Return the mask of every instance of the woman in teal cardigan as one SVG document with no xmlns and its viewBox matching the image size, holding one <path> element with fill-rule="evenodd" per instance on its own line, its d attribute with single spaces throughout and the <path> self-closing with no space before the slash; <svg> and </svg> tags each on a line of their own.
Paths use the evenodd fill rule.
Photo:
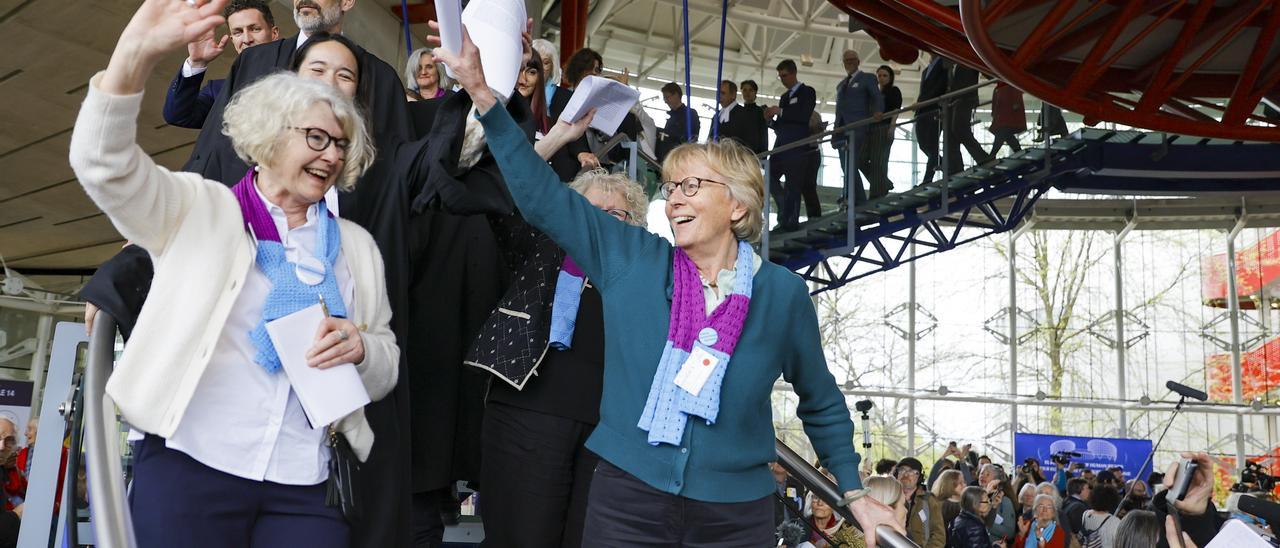
<svg viewBox="0 0 1280 548">
<path fill-rule="evenodd" d="M 478 50 L 467 37 L 458 55 L 438 48 L 434 55 L 449 66 L 473 101 L 509 190 L 527 222 L 551 236 L 576 261 L 602 294 L 605 320 L 605 372 L 600 421 L 586 445 L 602 458 L 592 483 L 584 542 L 594 546 L 773 546 L 773 481 L 768 465 L 775 458 L 771 392 L 779 375 L 792 384 L 799 398 L 797 413 L 823 465 L 834 473 L 843 492 L 861 491 L 851 419 L 843 396 L 825 362 L 814 308 L 802 278 L 757 256 L 749 243 L 758 239 L 762 228 L 763 183 L 759 163 L 749 151 L 731 141 L 678 147 L 665 159 L 662 192 L 677 247 L 640 227 L 619 223 L 562 184 L 518 128 L 486 83 Z M 854 515 L 868 529 L 869 545 L 874 546 L 874 525 L 894 523 L 890 508 L 863 496 L 850 505 Z M 589 116 L 572 125 L 560 121 L 539 146 L 553 146 L 579 137 L 589 122 Z"/>
</svg>

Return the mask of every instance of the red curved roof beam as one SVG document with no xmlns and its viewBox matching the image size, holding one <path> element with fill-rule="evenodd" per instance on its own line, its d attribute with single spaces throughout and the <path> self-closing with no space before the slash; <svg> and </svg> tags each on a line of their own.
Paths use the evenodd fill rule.
<svg viewBox="0 0 1280 548">
<path fill-rule="evenodd" d="M 1097 38 L 1089 54 L 1079 62 L 1059 58 L 1038 60 L 1053 35 L 1068 36 L 1069 25 L 1058 31 L 1058 25 L 1067 19 L 1076 0 L 1059 0 L 1013 52 L 1000 47 L 990 33 L 1000 14 L 986 15 L 980 0 L 960 0 L 960 15 L 966 38 L 987 70 L 1024 91 L 1091 119 L 1105 120 L 1153 130 L 1230 139 L 1280 141 L 1280 128 L 1246 125 L 1262 96 L 1280 86 L 1280 63 L 1263 68 L 1280 26 L 1278 2 L 1240 3 L 1225 9 L 1213 10 L 1213 2 L 1199 1 L 1189 13 L 1181 6 L 1163 2 L 1139 3 L 1141 10 L 1129 5 L 1085 26 L 1102 28 L 1088 31 Z M 1171 48 L 1140 70 L 1112 66 L 1123 54 L 1105 57 L 1125 28 L 1139 17 L 1157 10 L 1162 11 L 1160 19 L 1176 18 L 1181 24 Z M 1240 75 L 1198 70 L 1232 45 L 1246 28 L 1260 28 Z M 1226 112 L 1233 114 L 1219 121 L 1187 105 L 1177 97 L 1227 98 Z M 992 2 L 1008 17 L 1039 1 L 1014 5 L 1010 2 Z M 926 0 L 891 0 L 885 3 L 915 4 Z M 1120 47 L 1131 49 L 1137 41 L 1130 40 Z M 1137 104 L 1122 95 L 1138 95 Z M 1265 22 L 1257 20 L 1269 9 Z M 1170 8 L 1187 17 L 1178 17 Z"/>
</svg>

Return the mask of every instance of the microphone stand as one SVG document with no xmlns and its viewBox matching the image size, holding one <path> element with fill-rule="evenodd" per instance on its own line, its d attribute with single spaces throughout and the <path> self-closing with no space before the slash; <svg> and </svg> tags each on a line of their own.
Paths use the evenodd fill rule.
<svg viewBox="0 0 1280 548">
<path fill-rule="evenodd" d="M 1152 461 L 1155 454 L 1175 419 L 1179 414 L 1186 399 L 1186 396 L 1181 395 L 1176 405 L 1173 413 L 1166 424 L 1164 429 L 1144 462 L 1134 474 L 1140 474 Z M 1112 514 L 1117 515 L 1124 503 L 1131 495 L 1133 489 L 1129 489 L 1121 500 Z M 1148 485 L 1149 489 L 1154 490 L 1153 486 Z M 1134 479 L 1143 479 L 1138 477 Z"/>
<path fill-rule="evenodd" d="M 862 411 L 861 414 L 862 427 L 863 441 L 862 445 L 865 454 L 868 458 L 870 455 L 870 449 L 872 448 L 870 428 L 870 420 L 868 411 Z"/>
</svg>

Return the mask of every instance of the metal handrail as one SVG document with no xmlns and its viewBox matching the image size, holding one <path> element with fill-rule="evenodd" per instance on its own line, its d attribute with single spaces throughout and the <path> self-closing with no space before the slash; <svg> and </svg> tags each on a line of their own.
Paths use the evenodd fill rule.
<svg viewBox="0 0 1280 548">
<path fill-rule="evenodd" d="M 105 396 L 106 383 L 114 360 L 116 332 L 116 320 L 104 311 L 99 311 L 89 343 L 88 361 L 85 368 L 83 392 L 85 427 L 87 474 L 90 502 L 92 508 L 96 546 L 103 548 L 136 548 L 137 544 L 133 529 L 131 516 L 126 497 L 118 439 L 114 434 L 118 432 L 118 423 L 113 402 Z"/>
<path fill-rule="evenodd" d="M 762 159 L 775 154 L 818 143 L 831 136 L 848 132 L 852 130 L 882 122 L 886 118 L 892 117 L 907 112 L 911 112 L 934 105 L 1000 82 L 993 79 L 944 94 L 938 97 L 912 104 L 893 111 L 882 113 L 881 118 L 877 119 L 873 117 L 865 118 L 800 140 L 759 153 L 757 157 Z M 910 122 L 903 122 L 896 125 L 903 125 Z"/>
<path fill-rule="evenodd" d="M 846 521 L 859 530 L 865 530 L 852 513 L 845 498 L 840 493 L 836 484 L 810 464 L 782 441 L 775 438 L 775 451 L 781 466 L 815 496 L 821 499 Z M 878 546 L 890 548 L 921 548 L 916 544 L 888 526 L 880 525 L 875 530 Z"/>
</svg>

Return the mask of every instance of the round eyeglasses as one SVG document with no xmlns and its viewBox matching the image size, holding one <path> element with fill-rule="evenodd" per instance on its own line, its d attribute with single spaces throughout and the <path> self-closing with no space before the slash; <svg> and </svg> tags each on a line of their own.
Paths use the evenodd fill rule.
<svg viewBox="0 0 1280 548">
<path fill-rule="evenodd" d="M 607 209 L 601 209 L 606 213 L 611 216 L 621 221 L 626 222 L 631 218 L 631 214 L 627 211 L 622 209 L 612 208 Z"/>
<path fill-rule="evenodd" d="M 660 187 L 660 195 L 664 200 L 669 198 L 677 186 L 680 188 L 682 194 L 687 197 L 692 197 L 696 195 L 704 183 L 712 183 L 728 187 L 726 183 L 704 178 L 693 176 L 689 176 L 680 181 L 664 181 Z"/>
<path fill-rule="evenodd" d="M 324 152 L 332 143 L 337 149 L 344 158 L 350 144 L 350 140 L 334 138 L 326 131 L 320 128 L 312 127 L 290 127 L 304 133 L 306 142 L 309 148 L 318 152 Z"/>
</svg>

